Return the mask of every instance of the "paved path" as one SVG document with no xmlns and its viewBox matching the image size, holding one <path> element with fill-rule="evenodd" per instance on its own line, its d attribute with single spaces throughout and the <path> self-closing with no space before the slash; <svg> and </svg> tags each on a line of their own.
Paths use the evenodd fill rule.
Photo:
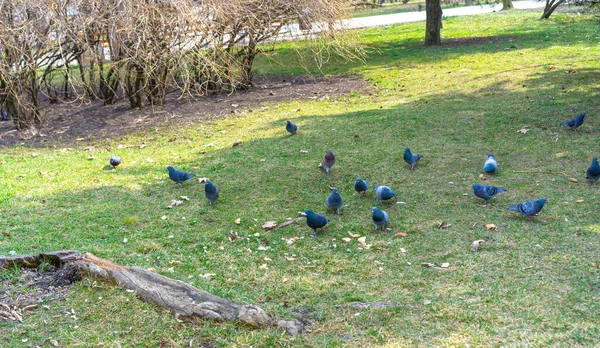
<svg viewBox="0 0 600 348">
<path fill-rule="evenodd" d="M 336 24 L 343 28 L 350 28 L 355 29 L 360 28 L 384 26 L 401 23 L 421 21 L 426 21 L 426 11 L 408 12 L 384 15 L 355 18 L 344 20 Z M 490 4 L 488 5 L 480 5 L 443 9 L 443 16 L 446 17 L 470 15 L 489 13 L 501 10 L 503 4 Z M 299 28 L 298 24 L 292 24 L 282 28 L 279 40 L 288 40 L 301 37 L 305 35 Z M 543 8 L 545 5 L 545 1 L 513 1 L 514 9 L 528 9 Z M 317 24 L 313 24 L 312 33 L 319 33 L 323 28 Z"/>
</svg>

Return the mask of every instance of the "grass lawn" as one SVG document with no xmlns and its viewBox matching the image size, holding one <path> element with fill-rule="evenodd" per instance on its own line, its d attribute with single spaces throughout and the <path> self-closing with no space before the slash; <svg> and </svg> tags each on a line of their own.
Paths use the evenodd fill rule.
<svg viewBox="0 0 600 348">
<path fill-rule="evenodd" d="M 34 253 L 67 248 L 95 254 L 122 264 L 149 268 L 239 303 L 254 303 L 286 320 L 298 313 L 313 323 L 304 334 L 292 337 L 275 330 L 251 330 L 229 323 L 205 322 L 194 327 L 177 321 L 167 311 L 142 302 L 125 290 L 89 280 L 80 281 L 65 301 L 48 302 L 26 316 L 23 323 L 0 323 L 0 347 L 49 346 L 50 337 L 63 346 L 181 347 L 196 346 L 208 347 L 339 346 L 403 346 L 598 345 L 600 334 L 600 188 L 585 183 L 585 171 L 594 156 L 600 156 L 600 53 L 598 20 L 592 16 L 556 15 L 546 21 L 538 21 L 539 13 L 514 12 L 451 18 L 444 22 L 443 39 L 447 47 L 423 49 L 424 22 L 360 31 L 360 39 L 369 50 L 365 62 L 343 63 L 333 58 L 321 70 L 326 74 L 362 75 L 372 86 L 369 93 L 268 104 L 264 108 L 180 129 L 159 128 L 120 139 L 63 145 L 74 150 L 18 146 L 0 150 L 0 238 L 0 255 Z M 269 220 L 283 221 L 308 208 L 327 215 L 331 222 L 316 239 L 304 223 L 267 233 L 260 225 Z M 299 74 L 305 71 L 294 64 L 293 47 L 302 43 L 284 43 L 257 64 L 260 73 Z M 484 208 L 471 190 L 489 153 L 495 154 L 501 170 L 483 183 L 507 188 Z M 214 207 L 203 196 L 203 185 L 188 181 L 182 188 L 167 179 L 167 164 L 208 177 L 222 193 Z M 530 220 L 505 209 L 511 204 L 543 197 L 549 200 L 539 216 Z M 344 200 L 343 216 L 333 215 L 324 205 L 332 185 L 338 187 Z M 372 205 L 388 211 L 390 231 L 374 232 L 370 216 Z M 399 194 L 393 203 L 376 204 L 372 188 L 376 183 L 390 186 Z M 344 305 L 351 301 L 394 301 L 400 307 L 377 309 L 352 309 Z M 327 148 L 333 148 L 337 161 L 330 176 L 316 168 Z M 582 111 L 588 111 L 586 121 L 577 133 L 557 126 Z M 425 156 L 411 172 L 401 158 L 405 145 Z M 370 183 L 369 195 L 359 199 L 351 186 L 358 175 Z M 368 250 L 359 250 L 356 239 L 347 244 L 348 231 L 367 236 Z M 124 162 L 116 171 L 104 169 L 111 154 L 119 154 Z M 287 118 L 301 127 L 297 135 L 289 137 L 284 128 Z M 191 200 L 168 211 L 168 202 L 183 195 Z M 450 264 L 447 270 L 421 267 L 423 262 Z M 248 237 L 236 243 L 227 241 L 231 230 Z M 486 240 L 478 252 L 469 251 L 472 240 Z M 9 279 L 15 270 L 4 270 L 1 276 Z M 291 245 L 281 238 L 300 237 Z M 485 224 L 496 224 L 497 230 L 486 230 Z M 436 228 L 441 221 L 450 226 L 445 229 Z M 178 266 L 169 265 L 171 259 L 183 262 Z M 240 139 L 243 146 L 230 146 Z"/>
</svg>

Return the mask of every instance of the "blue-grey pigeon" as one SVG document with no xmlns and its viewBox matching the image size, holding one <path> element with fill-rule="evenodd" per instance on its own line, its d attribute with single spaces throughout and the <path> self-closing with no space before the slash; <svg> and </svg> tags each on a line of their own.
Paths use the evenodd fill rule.
<svg viewBox="0 0 600 348">
<path fill-rule="evenodd" d="M 592 181 L 593 181 L 594 185 L 596 185 L 596 183 L 600 177 L 600 167 L 598 162 L 598 158 L 594 157 L 590 166 L 587 170 L 586 173 L 586 179 Z"/>
<path fill-rule="evenodd" d="M 388 200 L 396 196 L 396 194 L 392 189 L 387 186 L 377 185 L 375 185 L 374 188 L 376 195 L 377 199 L 380 201 L 384 200 Z"/>
<path fill-rule="evenodd" d="M 183 185 L 183 182 L 196 176 L 196 174 L 188 173 L 187 172 L 174 169 L 171 165 L 167 167 L 169 174 L 169 178 L 173 181 L 180 184 L 181 185 Z"/>
<path fill-rule="evenodd" d="M 508 210 L 516 211 L 526 216 L 530 217 L 540 212 L 547 200 L 546 198 L 541 198 L 541 199 L 530 201 L 525 202 L 510 206 Z"/>
<path fill-rule="evenodd" d="M 577 131 L 577 128 L 583 124 L 585 116 L 586 116 L 586 112 L 582 112 L 582 113 L 573 118 L 568 121 L 561 123 L 561 126 L 565 127 L 569 127 L 571 128 L 575 131 Z"/>
<path fill-rule="evenodd" d="M 361 196 L 361 193 L 366 192 L 368 188 L 368 182 L 360 178 L 357 178 L 354 184 L 354 188 L 357 192 L 359 197 Z"/>
<path fill-rule="evenodd" d="M 117 166 L 121 164 L 121 158 L 118 156 L 114 155 L 112 156 L 111 156 L 109 160 L 109 164 L 114 168 L 112 169 L 116 169 Z"/>
<path fill-rule="evenodd" d="M 387 212 L 381 210 L 376 207 L 372 207 L 372 219 L 375 225 L 375 227 L 376 231 L 381 225 L 381 230 L 383 231 L 387 222 L 388 222 L 388 216 Z"/>
<path fill-rule="evenodd" d="M 326 205 L 330 208 L 337 211 L 336 212 L 339 216 L 340 214 L 340 210 L 343 204 L 343 202 L 342 198 L 339 194 L 338 188 L 333 188 L 333 190 L 331 194 L 327 197 L 326 201 Z"/>
<path fill-rule="evenodd" d="M 335 162 L 335 157 L 332 151 L 332 149 L 328 149 L 321 162 L 322 166 L 328 175 Z"/>
<path fill-rule="evenodd" d="M 209 179 L 206 179 L 205 188 L 205 196 L 209 201 L 210 205 L 213 205 L 216 201 L 219 196 L 219 192 L 216 186 L 214 184 L 213 185 Z"/>
<path fill-rule="evenodd" d="M 494 198 L 497 194 L 502 192 L 506 192 L 505 188 L 499 187 L 474 184 L 473 183 L 472 187 L 474 194 L 478 197 L 484 199 L 484 204 L 482 205 L 487 205 L 488 200 Z"/>
<path fill-rule="evenodd" d="M 410 165 L 410 169 L 413 170 L 416 164 L 423 156 L 418 154 L 413 154 L 407 146 L 404 151 L 404 155 L 403 157 L 404 161 Z"/>
<path fill-rule="evenodd" d="M 484 164 L 483 169 L 485 173 L 491 174 L 497 171 L 498 167 L 498 166 L 497 162 L 493 154 L 489 154 L 487 159 Z"/>
<path fill-rule="evenodd" d="M 316 238 L 317 234 L 316 230 L 325 226 L 329 221 L 329 219 L 322 215 L 315 213 L 311 210 L 306 208 L 305 212 L 307 220 L 307 224 L 312 230 L 313 228 L 314 236 Z"/>
<path fill-rule="evenodd" d="M 289 133 L 293 135 L 298 131 L 299 127 L 295 124 L 288 120 L 286 122 L 286 129 Z"/>
</svg>

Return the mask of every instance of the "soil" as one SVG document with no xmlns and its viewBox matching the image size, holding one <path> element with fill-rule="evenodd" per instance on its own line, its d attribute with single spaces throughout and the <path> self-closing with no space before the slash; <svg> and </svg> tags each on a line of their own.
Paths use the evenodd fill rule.
<svg viewBox="0 0 600 348">
<path fill-rule="evenodd" d="M 19 274 L 6 280 L 0 280 L 0 321 L 22 321 L 24 316 L 29 310 L 33 310 L 47 302 L 52 301 L 63 300 L 76 281 L 80 280 L 80 278 L 72 267 L 67 267 L 57 268 L 53 266 L 48 266 L 48 268 L 42 271 L 37 269 L 21 268 Z"/>
<path fill-rule="evenodd" d="M 0 146 L 23 144 L 35 146 L 45 146 L 59 145 L 73 147 L 74 143 L 80 141 L 89 142 L 94 140 L 117 139 L 136 131 L 142 131 L 157 127 L 180 127 L 193 122 L 200 122 L 234 113 L 247 112 L 260 108 L 263 103 L 287 101 L 298 99 L 317 99 L 357 92 L 365 92 L 368 87 L 367 82 L 357 77 L 335 76 L 330 77 L 316 76 L 286 76 L 273 75 L 257 77 L 254 81 L 255 89 L 228 94 L 220 94 L 181 99 L 177 93 L 170 93 L 164 105 L 159 107 L 147 107 L 140 109 L 131 109 L 126 98 L 122 98 L 114 105 L 104 106 L 102 102 L 97 100 L 85 104 L 80 101 L 73 101 L 57 105 L 51 104 L 46 100 L 42 100 L 43 108 L 42 112 L 43 124 L 25 131 L 16 131 L 10 121 L 0 122 Z"/>
</svg>

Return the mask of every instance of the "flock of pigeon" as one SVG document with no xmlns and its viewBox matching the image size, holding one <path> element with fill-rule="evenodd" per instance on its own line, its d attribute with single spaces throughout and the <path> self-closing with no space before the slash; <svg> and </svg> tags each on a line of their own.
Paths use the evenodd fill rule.
<svg viewBox="0 0 600 348">
<path fill-rule="evenodd" d="M 528 217 L 532 217 L 540 212 L 547 201 L 546 197 L 541 199 L 524 202 L 509 206 L 508 210 L 519 212 Z M 487 205 L 488 201 L 506 190 L 501 187 L 472 184 L 474 195 L 484 200 L 483 205 Z M 307 224 L 313 231 L 315 238 L 317 234 L 317 229 L 324 228 L 329 222 L 328 218 L 309 209 L 305 210 Z M 372 220 L 375 226 L 375 230 L 384 230 L 389 218 L 388 213 L 372 206 Z M 343 204 L 343 200 L 339 193 L 338 188 L 333 188 L 332 193 L 326 198 L 326 205 L 339 215 Z M 171 180 L 181 185 L 187 180 L 197 175 L 167 166 L 168 173 Z M 391 199 L 397 195 L 390 187 L 382 185 L 374 185 L 375 196 L 380 203 Z M 600 166 L 595 156 L 586 172 L 586 179 L 590 181 L 595 185 L 600 178 Z M 205 184 L 205 196 L 212 206 L 219 197 L 219 192 L 216 186 L 206 179 Z M 320 166 L 328 175 L 335 163 L 335 157 L 332 149 L 328 149 L 321 162 Z M 419 154 L 415 154 L 407 147 L 404 152 L 403 160 L 409 165 L 411 170 L 414 170 L 416 164 L 423 156 Z M 563 122 L 561 126 L 572 128 L 576 132 L 578 127 L 582 125 L 587 113 L 583 112 L 569 121 Z M 484 164 L 483 171 L 488 174 L 494 174 L 498 169 L 498 165 L 494 155 L 490 154 Z M 368 182 L 358 177 L 353 185 L 359 197 L 368 190 Z M 298 131 L 299 127 L 288 120 L 286 124 L 286 130 L 293 135 Z M 122 162 L 118 156 L 112 156 L 109 162 L 114 169 Z"/>
</svg>

